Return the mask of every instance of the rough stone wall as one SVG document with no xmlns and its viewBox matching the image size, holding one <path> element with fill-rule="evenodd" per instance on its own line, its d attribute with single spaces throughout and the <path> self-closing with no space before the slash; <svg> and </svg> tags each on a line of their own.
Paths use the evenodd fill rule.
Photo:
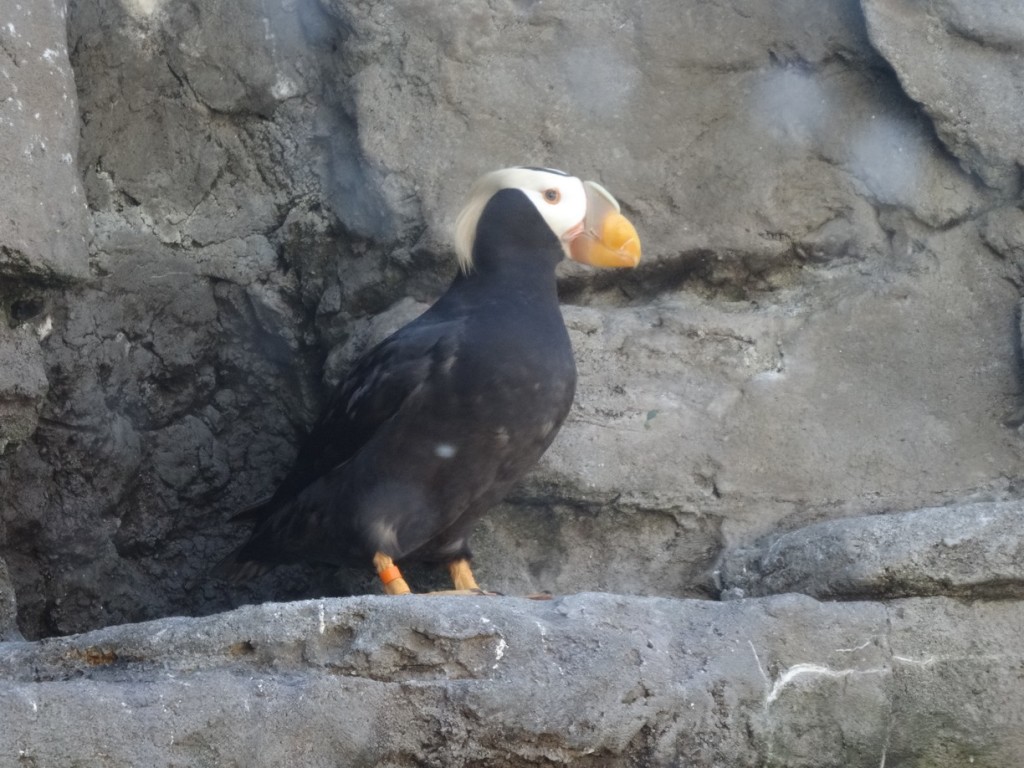
<svg viewBox="0 0 1024 768">
<path fill-rule="evenodd" d="M 53 163 L 69 180 L 35 174 L 22 208 L 46 199 L 79 214 L 85 189 L 88 250 L 60 281 L 40 282 L 42 256 L 19 278 L 7 306 L 14 359 L 30 372 L 4 386 L 19 411 L 4 423 L 19 440 L 2 457 L 5 549 L 26 632 L 35 636 L 261 599 L 371 590 L 366 573 L 289 569 L 236 593 L 208 580 L 205 569 L 241 534 L 223 523 L 231 511 L 271 491 L 329 386 L 365 345 L 421 310 L 451 275 L 450 224 L 471 180 L 482 171 L 511 163 L 546 163 L 606 182 L 641 225 L 646 263 L 631 276 L 566 268 L 562 290 L 582 372 L 577 406 L 543 466 L 482 526 L 477 545 L 483 581 L 502 592 L 596 590 L 665 595 L 714 594 L 714 562 L 726 544 L 829 517 L 1015 495 L 1021 443 L 1013 427 L 1019 381 L 1015 307 L 1019 294 L 1018 143 L 1000 127 L 1018 125 L 1020 93 L 989 99 L 982 134 L 942 122 L 973 72 L 957 64 L 962 38 L 950 33 L 948 58 L 965 84 L 897 55 L 922 13 L 935 25 L 951 14 L 984 38 L 994 21 L 977 11 L 853 2 L 786 2 L 736 8 L 704 3 L 605 4 L 598 10 L 539 4 L 293 2 L 262 7 L 226 0 L 199 5 L 150 2 L 72 3 L 67 28 L 82 128 L 77 155 L 70 113 L 49 121 L 76 163 Z M 975 71 L 1014 82 L 1016 58 L 997 40 Z M 58 13 L 37 44 L 70 82 Z M 64 104 L 63 95 L 28 82 L 21 89 Z M 40 355 L 29 337 L 46 335 Z"/>
<path fill-rule="evenodd" d="M 594 753 L 533 726 L 521 732 L 550 751 L 513 751 L 524 764 L 551 759 L 581 765 L 646 757 L 669 764 L 685 707 L 727 712 L 708 743 L 738 731 L 731 764 L 890 765 L 922 758 L 947 766 L 968 755 L 1004 766 L 1020 723 L 1020 699 L 996 685 L 991 698 L 956 702 L 953 681 L 932 688 L 933 710 L 902 707 L 921 675 L 994 679 L 1014 665 L 1020 595 L 1021 363 L 1018 305 L 1023 284 L 1024 28 L 1012 5 L 991 0 L 786 0 L 782 2 L 417 2 L 121 0 L 0 4 L 0 223 L 0 560 L 0 639 L 64 634 L 177 614 L 207 614 L 247 602 L 376 591 L 367 570 L 284 569 L 239 589 L 210 580 L 207 569 L 244 534 L 225 523 L 231 512 L 272 491 L 327 391 L 362 349 L 423 309 L 453 273 L 449 226 L 473 178 L 503 164 L 547 164 L 602 182 L 618 196 L 644 237 L 645 261 L 633 274 L 594 273 L 566 264 L 560 289 L 581 372 L 577 404 L 540 468 L 482 523 L 475 542 L 481 583 L 507 593 L 597 591 L 663 597 L 614 622 L 624 632 L 663 611 L 696 612 L 759 637 L 753 618 L 782 591 L 860 602 L 823 607 L 777 630 L 792 637 L 820 619 L 837 628 L 821 642 L 852 649 L 904 610 L 931 612 L 919 631 L 942 634 L 957 653 L 886 651 L 855 670 L 834 657 L 779 656 L 735 696 L 737 668 L 726 665 L 705 703 L 672 699 Z M 880 683 L 835 716 L 865 707 L 877 721 L 836 726 L 851 750 L 819 764 L 789 736 L 768 740 L 731 708 L 762 712 L 775 685 L 804 680 Z M 892 713 L 906 713 L 933 741 L 903 742 Z M 994 724 L 987 730 L 954 727 L 963 707 Z M 734 598 L 722 616 L 683 596 Z M 947 598 L 989 601 L 947 620 Z M 422 710 L 453 694 L 439 672 Z M 455 731 L 487 707 L 439 717 Z M 499 747 L 475 743 L 464 759 L 494 759 Z M 814 698 L 781 724 L 788 729 L 823 704 Z M 413 571 L 417 589 L 441 583 L 430 571 Z M 3 652 L 39 654 L 44 646 L 12 644 Z M 580 654 L 604 641 L 581 631 Z M 153 658 L 187 652 L 170 640 Z M 402 668 L 416 668 L 417 649 L 406 649 Z M 51 672 L 53 682 L 80 674 L 72 667 Z M 708 640 L 708 658 L 729 651 Z M 583 599 L 600 616 L 604 598 Z"/>
<path fill-rule="evenodd" d="M 0 31 L 0 127 L 4 147 L 0 154 L 0 178 L 5 179 L 0 194 L 0 307 L 11 322 L 0 322 L 0 455 L 9 444 L 22 442 L 32 436 L 48 388 L 39 341 L 50 333 L 50 323 L 44 318 L 32 328 L 27 322 L 42 313 L 28 288 L 60 284 L 86 276 L 85 212 L 82 187 L 75 162 L 78 146 L 75 84 L 65 45 L 65 12 L 57 4 L 39 8 L 12 4 L 5 12 Z"/>
</svg>

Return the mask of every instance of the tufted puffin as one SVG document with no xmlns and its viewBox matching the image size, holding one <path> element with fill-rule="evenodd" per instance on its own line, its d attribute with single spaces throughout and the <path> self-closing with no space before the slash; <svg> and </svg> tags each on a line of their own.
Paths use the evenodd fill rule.
<svg viewBox="0 0 1024 768">
<path fill-rule="evenodd" d="M 395 561 L 425 561 L 446 564 L 456 591 L 481 592 L 470 568 L 469 536 L 475 523 L 538 461 L 557 433 L 573 402 L 576 380 L 574 357 L 557 298 L 555 268 L 564 256 L 596 267 L 633 267 L 640 259 L 639 237 L 611 195 L 600 185 L 553 169 L 518 167 L 489 172 L 478 180 L 456 222 L 454 243 L 459 269 L 450 287 L 428 310 L 363 355 L 332 394 L 325 411 L 301 446 L 294 465 L 273 495 L 235 517 L 254 524 L 250 538 L 222 562 L 218 572 L 238 582 L 260 574 L 278 564 L 298 561 L 373 565 L 389 595 L 411 592 Z"/>
</svg>

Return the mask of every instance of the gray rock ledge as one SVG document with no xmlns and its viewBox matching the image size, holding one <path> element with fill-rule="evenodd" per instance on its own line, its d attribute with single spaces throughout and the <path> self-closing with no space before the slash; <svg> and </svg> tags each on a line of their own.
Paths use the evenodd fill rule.
<svg viewBox="0 0 1024 768">
<path fill-rule="evenodd" d="M 1024 597 L 1024 501 L 967 504 L 902 513 L 830 520 L 767 538 L 755 546 L 730 550 L 722 561 L 721 578 L 727 596 L 752 596 L 798 592 L 820 598 L 865 599 L 938 595 L 973 598 L 1002 599 Z"/>
<path fill-rule="evenodd" d="M 1024 606 L 930 598 L 881 603 L 823 603 L 795 595 L 723 603 L 585 593 L 540 603 L 516 598 L 366 597 L 251 606 L 203 618 L 170 618 L 49 640 L 0 643 L 0 764 L 181 766 L 340 765 L 661 765 L 892 766 L 920 760 L 931 766 L 1011 766 L 1024 749 L 1024 691 L 1018 676 L 1024 665 Z"/>
</svg>

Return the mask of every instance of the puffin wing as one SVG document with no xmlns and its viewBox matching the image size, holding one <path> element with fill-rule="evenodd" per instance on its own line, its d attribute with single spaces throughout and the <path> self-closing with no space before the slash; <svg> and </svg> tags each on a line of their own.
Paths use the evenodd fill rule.
<svg viewBox="0 0 1024 768">
<path fill-rule="evenodd" d="M 314 481 L 349 460 L 370 440 L 380 427 L 397 413 L 410 396 L 424 387 L 438 368 L 452 365 L 463 332 L 464 320 L 458 319 L 432 323 L 416 321 L 404 327 L 363 355 L 356 363 L 347 377 L 334 391 L 323 414 L 303 442 L 293 468 L 273 495 L 236 515 L 235 520 L 259 520 L 268 516 Z"/>
</svg>

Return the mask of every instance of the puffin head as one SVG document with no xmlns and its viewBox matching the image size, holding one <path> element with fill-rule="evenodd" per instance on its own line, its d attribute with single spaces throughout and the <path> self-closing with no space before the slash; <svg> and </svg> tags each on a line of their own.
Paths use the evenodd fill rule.
<svg viewBox="0 0 1024 768">
<path fill-rule="evenodd" d="M 516 167 L 497 170 L 484 175 L 473 185 L 468 202 L 457 217 L 455 228 L 455 249 L 460 269 L 467 274 L 473 266 L 473 246 L 481 216 L 490 200 L 502 190 L 518 190 L 533 205 L 562 246 L 564 254 L 575 261 L 597 267 L 636 267 L 641 255 L 639 237 L 633 225 L 621 214 L 619 204 L 611 194 L 596 182 L 584 181 L 558 170 L 544 168 Z"/>
</svg>

